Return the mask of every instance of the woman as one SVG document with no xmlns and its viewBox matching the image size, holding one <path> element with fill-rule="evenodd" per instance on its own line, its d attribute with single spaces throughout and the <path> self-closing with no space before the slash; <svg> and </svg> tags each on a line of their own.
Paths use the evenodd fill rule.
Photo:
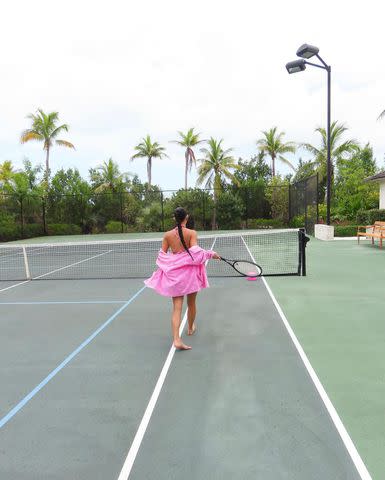
<svg viewBox="0 0 385 480">
<path fill-rule="evenodd" d="M 176 349 L 183 350 L 190 350 L 190 346 L 184 344 L 179 333 L 184 296 L 187 296 L 188 311 L 187 315 L 188 323 L 188 335 L 193 335 L 196 329 L 195 323 L 196 309 L 196 298 L 198 291 L 209 286 L 205 266 L 206 261 L 212 258 L 216 259 L 220 258 L 216 252 L 200 248 L 197 243 L 197 234 L 195 230 L 187 227 L 188 217 L 187 212 L 181 207 L 177 207 L 174 212 L 176 227 L 164 234 L 162 246 L 157 259 L 158 270 L 149 279 L 144 282 L 147 286 L 154 289 L 161 295 L 172 297 L 173 304 L 172 325 L 173 343 Z M 167 253 L 170 248 L 171 253 Z"/>
</svg>

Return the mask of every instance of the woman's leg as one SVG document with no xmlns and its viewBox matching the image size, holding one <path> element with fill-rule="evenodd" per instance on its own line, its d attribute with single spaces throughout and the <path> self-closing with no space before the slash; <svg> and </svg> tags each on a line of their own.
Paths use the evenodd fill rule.
<svg viewBox="0 0 385 480">
<path fill-rule="evenodd" d="M 172 297 L 173 302 L 172 323 L 173 343 L 176 349 L 183 350 L 191 349 L 191 347 L 184 344 L 181 339 L 179 333 L 180 326 L 181 322 L 181 318 L 183 302 L 184 296 Z"/>
<path fill-rule="evenodd" d="M 187 312 L 188 326 L 188 335 L 193 335 L 196 329 L 195 323 L 196 311 L 196 300 L 197 292 L 187 295 L 188 314 Z"/>
</svg>

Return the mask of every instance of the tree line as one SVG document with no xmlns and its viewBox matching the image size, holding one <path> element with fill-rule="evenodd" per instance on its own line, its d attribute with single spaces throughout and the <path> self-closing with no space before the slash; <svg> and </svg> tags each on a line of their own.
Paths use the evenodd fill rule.
<svg viewBox="0 0 385 480">
<path fill-rule="evenodd" d="M 229 196 L 246 189 L 257 192 L 248 203 L 258 202 L 266 207 L 253 212 L 257 216 L 269 218 L 279 215 L 279 208 L 273 206 L 274 200 L 267 192 L 310 177 L 317 173 L 319 178 L 319 200 L 322 205 L 326 187 L 327 151 L 326 130 L 320 126 L 316 130 L 319 140 L 317 145 L 285 141 L 285 133 L 274 127 L 262 132 L 261 137 L 256 140 L 256 151 L 249 159 L 235 158 L 232 148 L 225 148 L 223 139 L 205 138 L 192 127 L 187 132 L 177 131 L 178 138 L 170 141 L 179 145 L 184 153 L 184 191 L 188 189 L 188 174 L 193 167 L 197 168 L 197 186 L 213 190 L 207 204 L 212 203 L 213 226 L 215 225 L 218 206 L 225 194 Z M 0 193 L 10 195 L 20 200 L 38 196 L 59 204 L 60 197 L 97 194 L 136 193 L 137 198 L 145 199 L 146 209 L 154 192 L 160 192 L 160 187 L 152 185 L 152 162 L 167 156 L 166 148 L 147 135 L 135 146 L 131 161 L 144 158 L 147 162 L 147 183 L 141 183 L 137 175 L 127 172 L 121 172 L 119 166 L 111 158 L 89 169 L 89 179 L 83 179 L 77 169 L 61 169 L 51 176 L 50 165 L 53 146 L 75 149 L 75 145 L 61 136 L 69 131 L 69 124 L 60 124 L 58 112 L 46 113 L 40 109 L 34 114 L 27 115 L 32 125 L 21 133 L 20 141 L 25 144 L 31 141 L 41 142 L 45 153 L 45 169 L 40 165 L 32 165 L 28 159 L 24 161 L 23 169 L 15 169 L 11 160 L 4 160 L 0 165 Z M 378 203 L 378 189 L 362 180 L 378 171 L 370 144 L 361 146 L 357 140 L 347 137 L 348 129 L 343 123 L 333 122 L 331 128 L 332 185 L 333 193 L 332 213 L 335 220 L 352 220 L 359 209 L 375 208 Z M 288 153 L 293 154 L 301 150 L 305 151 L 310 158 L 305 161 L 300 157 L 296 168 L 286 157 Z M 289 166 L 291 173 L 283 177 L 275 172 L 277 161 Z M 227 202 L 234 207 L 241 198 L 240 212 L 246 209 L 244 195 L 237 193 L 237 201 Z M 63 215 L 58 215 L 64 221 Z"/>
</svg>

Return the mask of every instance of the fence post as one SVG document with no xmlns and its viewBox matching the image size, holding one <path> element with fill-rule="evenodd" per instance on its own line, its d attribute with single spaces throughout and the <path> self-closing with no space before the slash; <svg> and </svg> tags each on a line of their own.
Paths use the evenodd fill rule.
<svg viewBox="0 0 385 480">
<path fill-rule="evenodd" d="M 20 199 L 20 212 L 21 230 L 21 237 L 24 238 L 24 219 L 23 202 L 23 196 L 21 196 Z"/>
<path fill-rule="evenodd" d="M 164 225 L 164 202 L 163 191 L 161 191 L 161 227 L 163 232 L 165 230 Z"/>
<path fill-rule="evenodd" d="M 124 231 L 123 213 L 123 205 L 122 192 L 120 189 L 119 193 L 120 209 L 120 215 L 121 229 L 121 233 L 125 232 Z"/>
<path fill-rule="evenodd" d="M 288 190 L 288 218 L 289 222 L 290 222 L 292 218 L 291 211 L 292 210 L 291 205 L 291 184 L 289 181 Z"/>
<path fill-rule="evenodd" d="M 249 188 L 251 187 L 245 187 L 245 198 L 246 216 L 246 230 L 248 227 L 249 209 Z"/>
<path fill-rule="evenodd" d="M 206 199 L 205 190 L 201 190 L 203 196 L 202 197 L 202 217 L 203 215 L 202 224 L 202 229 L 205 230 L 206 230 Z"/>
<path fill-rule="evenodd" d="M 45 198 L 44 196 L 40 199 L 42 199 L 42 213 L 43 227 L 43 231 L 44 235 L 47 235 L 46 215 L 46 207 Z"/>
<path fill-rule="evenodd" d="M 316 215 L 316 222 L 318 225 L 319 221 L 319 174 L 317 171 L 316 178 Z"/>
</svg>

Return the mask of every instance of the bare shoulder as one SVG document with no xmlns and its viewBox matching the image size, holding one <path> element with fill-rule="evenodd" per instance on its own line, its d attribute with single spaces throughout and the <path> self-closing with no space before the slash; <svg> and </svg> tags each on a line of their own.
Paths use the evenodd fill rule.
<svg viewBox="0 0 385 480">
<path fill-rule="evenodd" d="M 197 233 L 196 231 L 191 229 L 187 229 L 189 234 L 190 246 L 194 246 L 197 245 L 197 237 L 198 239 Z"/>
</svg>

